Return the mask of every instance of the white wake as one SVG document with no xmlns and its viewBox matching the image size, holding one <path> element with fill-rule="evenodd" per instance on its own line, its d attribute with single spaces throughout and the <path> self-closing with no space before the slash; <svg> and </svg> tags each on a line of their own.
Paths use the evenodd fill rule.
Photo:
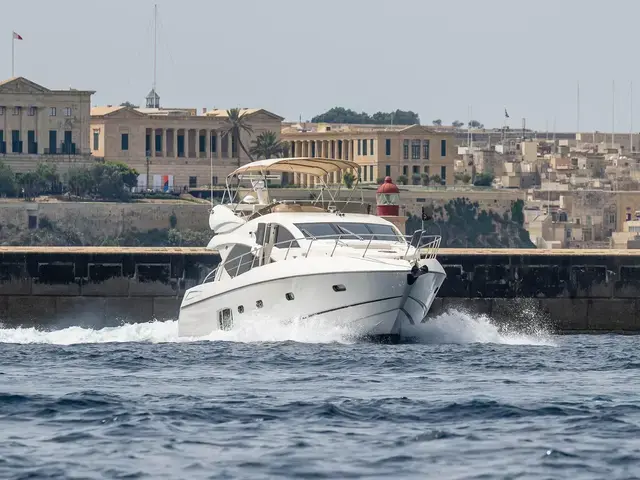
<svg viewBox="0 0 640 480">
<path fill-rule="evenodd" d="M 488 343 L 496 344 L 513 345 L 556 346 L 553 336 L 543 327 L 537 324 L 535 319 L 532 319 L 526 333 L 517 327 L 499 326 L 495 324 L 491 318 L 485 315 L 472 314 L 457 310 L 451 310 L 414 327 L 404 329 L 402 333 L 420 343 L 453 344 Z"/>
<path fill-rule="evenodd" d="M 216 331 L 206 337 L 192 338 L 183 338 L 178 336 L 178 321 L 170 321 L 141 323 L 96 329 L 75 326 L 57 330 L 43 330 L 35 328 L 0 328 L 0 343 L 21 344 L 48 344 L 63 345 L 130 342 L 163 343 L 205 341 L 226 341 L 248 343 L 259 342 L 342 343 L 354 343 L 353 336 L 347 327 L 329 325 L 320 318 L 288 321 L 284 322 L 277 319 L 263 317 L 244 324 L 237 324 L 231 331 Z M 554 346 L 553 337 L 541 328 L 537 330 L 529 328 L 527 333 L 501 328 L 495 325 L 489 317 L 469 314 L 461 311 L 454 310 L 431 319 L 426 324 L 421 324 L 410 330 L 406 328 L 403 333 L 413 341 L 429 344 L 458 344 L 487 343 L 511 345 L 545 345 Z"/>
</svg>

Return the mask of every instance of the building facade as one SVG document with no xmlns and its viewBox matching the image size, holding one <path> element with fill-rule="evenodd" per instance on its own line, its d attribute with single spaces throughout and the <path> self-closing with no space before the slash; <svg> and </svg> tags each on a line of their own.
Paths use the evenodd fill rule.
<svg viewBox="0 0 640 480">
<path fill-rule="evenodd" d="M 418 125 L 405 126 L 324 125 L 309 126 L 291 125 L 283 128 L 282 139 L 289 142 L 292 156 L 317 157 L 326 157 L 354 161 L 360 165 L 359 178 L 362 183 L 376 183 L 379 179 L 389 176 L 395 181 L 404 176 L 410 184 L 419 184 L 424 174 L 430 177 L 439 177 L 443 185 L 452 185 L 454 181 L 454 161 L 456 153 L 453 133 L 436 131 L 430 128 Z M 308 185 L 311 180 L 297 175 L 293 182 L 300 185 Z M 341 181 L 343 173 L 334 175 L 328 180 L 334 183 Z"/>
<path fill-rule="evenodd" d="M 34 169 L 37 164 L 44 161 L 64 165 L 72 164 L 78 161 L 88 161 L 90 155 L 89 140 L 91 95 L 96 92 L 72 89 L 66 90 L 51 90 L 22 77 L 16 77 L 0 83 L 0 151 L 3 161 L 19 172 Z"/>
<path fill-rule="evenodd" d="M 121 106 L 94 107 L 91 111 L 91 124 L 90 141 L 92 154 L 108 161 L 124 162 L 139 171 L 138 187 L 142 189 L 167 190 L 182 190 L 224 183 L 224 178 L 240 164 L 248 163 L 250 159 L 231 135 L 224 135 L 227 123 L 227 113 L 223 110 L 204 111 L 199 115 L 195 109 L 137 108 Z M 253 130 L 251 135 L 241 131 L 240 139 L 248 151 L 252 141 L 261 133 L 271 131 L 279 135 L 283 118 L 262 109 L 243 109 L 242 113 Z"/>
</svg>

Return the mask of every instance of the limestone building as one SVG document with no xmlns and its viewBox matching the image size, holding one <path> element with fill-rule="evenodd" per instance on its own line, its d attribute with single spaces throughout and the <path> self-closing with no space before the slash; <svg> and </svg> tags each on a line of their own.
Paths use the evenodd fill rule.
<svg viewBox="0 0 640 480">
<path fill-rule="evenodd" d="M 395 182 L 401 176 L 405 176 L 409 184 L 419 184 L 423 175 L 440 177 L 442 184 L 452 185 L 454 181 L 454 161 L 456 153 L 453 133 L 437 131 L 421 125 L 403 126 L 307 124 L 286 125 L 282 132 L 282 140 L 289 141 L 292 156 L 327 157 L 354 161 L 360 165 L 360 180 L 364 183 L 374 183 L 379 179 L 390 175 Z M 309 185 L 309 179 L 301 177 L 293 179 L 296 184 Z M 328 180 L 334 182 L 338 181 L 339 174 Z"/>
<path fill-rule="evenodd" d="M 64 167 L 79 162 L 88 162 L 90 153 L 89 140 L 91 95 L 96 92 L 72 89 L 62 90 L 51 90 L 22 77 L 15 77 L 0 83 L 0 159 L 19 172 L 31 170 L 40 162 L 53 162 Z"/>
<path fill-rule="evenodd" d="M 90 141 L 92 154 L 108 161 L 119 161 L 128 164 L 140 173 L 138 187 L 142 189 L 149 188 L 156 190 L 181 190 L 225 183 L 225 177 L 240 164 L 248 163 L 249 159 L 238 143 L 227 135 L 223 135 L 227 122 L 226 110 L 203 110 L 199 115 L 196 109 L 146 108 L 134 108 L 125 106 L 92 107 Z M 260 133 L 271 131 L 279 135 L 283 118 L 262 109 L 241 109 L 253 131 L 252 136 L 242 131 L 240 137 L 245 148 L 249 150 L 251 143 Z M 211 175 L 211 163 L 213 163 L 213 175 Z"/>
</svg>

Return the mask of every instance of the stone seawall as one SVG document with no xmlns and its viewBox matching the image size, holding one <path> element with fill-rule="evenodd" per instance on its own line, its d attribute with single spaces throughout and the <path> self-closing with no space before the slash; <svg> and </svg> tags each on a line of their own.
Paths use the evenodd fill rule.
<svg viewBox="0 0 640 480">
<path fill-rule="evenodd" d="M 543 250 L 479 250 L 447 249 L 441 251 L 438 257 L 448 274 L 432 309 L 431 316 L 454 310 L 487 315 L 501 324 L 514 324 L 521 328 L 549 327 L 559 332 L 640 332 L 640 252 L 631 251 Z M 0 322 L 12 325 L 48 325 L 52 326 L 85 325 L 94 327 L 118 324 L 122 322 L 176 319 L 180 302 L 185 290 L 202 282 L 207 273 L 219 262 L 218 254 L 201 248 L 33 247 L 0 247 Z"/>
<path fill-rule="evenodd" d="M 113 326 L 125 322 L 176 319 L 181 299 L 186 289 L 202 282 L 206 276 L 219 262 L 219 255 L 200 248 L 131 248 L 95 247 L 0 247 L 0 322 L 10 325 L 50 325 Z"/>
<path fill-rule="evenodd" d="M 501 323 L 530 324 L 546 325 L 560 332 L 640 332 L 640 253 L 633 250 L 474 250 L 441 250 L 438 258 L 448 274 L 429 315 L 436 315 L 451 309 L 467 310 L 476 314 L 484 314 Z"/>
</svg>

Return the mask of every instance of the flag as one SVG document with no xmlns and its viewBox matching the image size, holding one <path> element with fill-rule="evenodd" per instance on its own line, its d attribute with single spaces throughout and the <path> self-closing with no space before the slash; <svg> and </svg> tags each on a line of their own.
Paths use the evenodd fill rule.
<svg viewBox="0 0 640 480">
<path fill-rule="evenodd" d="M 23 37 L 14 31 L 13 34 L 13 39 L 22 40 L 23 40 Z"/>
<path fill-rule="evenodd" d="M 509 115 L 505 107 L 505 118 L 509 118 Z"/>
</svg>

